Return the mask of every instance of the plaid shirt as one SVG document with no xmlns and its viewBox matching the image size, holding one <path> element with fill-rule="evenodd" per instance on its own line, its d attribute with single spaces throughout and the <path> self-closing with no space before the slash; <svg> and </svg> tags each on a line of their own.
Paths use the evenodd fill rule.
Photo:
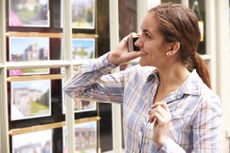
<svg viewBox="0 0 230 153">
<path fill-rule="evenodd" d="M 156 69 L 149 67 L 134 66 L 123 71 L 116 73 L 110 74 L 111 70 L 116 67 L 107 61 L 107 54 L 90 63 L 82 66 L 78 70 L 75 76 L 67 82 L 64 88 L 65 93 L 70 96 L 85 99 L 93 99 L 99 101 L 119 103 L 123 105 L 123 125 L 125 148 L 125 153 L 189 153 L 193 152 L 198 153 L 219 153 L 221 149 L 221 130 L 222 124 L 220 104 L 218 96 L 203 83 L 195 70 L 192 72 L 179 89 L 171 93 L 164 98 L 163 101 L 168 104 L 172 117 L 168 139 L 162 147 L 158 149 L 157 148 L 153 141 L 154 130 L 154 126 L 148 122 L 150 108 L 157 88 L 159 84 L 159 80 Z"/>
</svg>

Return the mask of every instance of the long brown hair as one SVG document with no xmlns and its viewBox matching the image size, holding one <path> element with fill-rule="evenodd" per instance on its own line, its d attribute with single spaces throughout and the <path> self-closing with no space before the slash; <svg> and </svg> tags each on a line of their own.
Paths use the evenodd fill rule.
<svg viewBox="0 0 230 153">
<path fill-rule="evenodd" d="M 211 87 L 211 83 L 209 74 L 206 63 L 205 63 L 197 52 L 200 39 L 201 36 L 197 18 L 195 13 L 193 11 L 186 7 L 181 4 L 165 3 L 163 3 L 149 10 L 149 12 L 154 14 L 159 23 L 159 28 L 164 37 L 167 42 L 179 42 L 180 44 L 180 57 L 183 63 L 187 65 L 187 67 L 190 72 L 195 68 L 197 72 L 202 79 L 205 84 L 209 87 Z"/>
</svg>

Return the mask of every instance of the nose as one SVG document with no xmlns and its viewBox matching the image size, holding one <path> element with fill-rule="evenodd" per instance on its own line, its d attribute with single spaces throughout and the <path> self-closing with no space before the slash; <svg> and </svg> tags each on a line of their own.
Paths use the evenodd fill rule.
<svg viewBox="0 0 230 153">
<path fill-rule="evenodd" d="M 143 47 L 143 41 L 142 43 L 140 36 L 134 44 L 136 46 L 140 48 Z"/>
</svg>

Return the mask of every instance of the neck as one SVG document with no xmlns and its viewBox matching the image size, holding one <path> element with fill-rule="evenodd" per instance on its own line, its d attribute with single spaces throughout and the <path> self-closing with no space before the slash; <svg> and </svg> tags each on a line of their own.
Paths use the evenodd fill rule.
<svg viewBox="0 0 230 153">
<path fill-rule="evenodd" d="M 167 66 L 167 68 L 159 70 L 159 75 L 160 83 L 159 88 L 166 88 L 171 89 L 169 88 L 175 89 L 179 88 L 187 78 L 188 77 L 190 73 L 184 65 L 179 63 L 176 63 L 171 66 Z"/>
</svg>

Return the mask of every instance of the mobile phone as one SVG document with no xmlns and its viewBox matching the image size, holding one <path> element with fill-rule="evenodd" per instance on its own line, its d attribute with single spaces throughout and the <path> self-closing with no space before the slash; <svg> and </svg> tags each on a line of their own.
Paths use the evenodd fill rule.
<svg viewBox="0 0 230 153">
<path fill-rule="evenodd" d="M 129 53 L 131 51 L 140 51 L 140 48 L 136 46 L 135 45 L 136 40 L 137 41 L 139 37 L 129 37 L 128 40 L 128 49 Z"/>
</svg>

